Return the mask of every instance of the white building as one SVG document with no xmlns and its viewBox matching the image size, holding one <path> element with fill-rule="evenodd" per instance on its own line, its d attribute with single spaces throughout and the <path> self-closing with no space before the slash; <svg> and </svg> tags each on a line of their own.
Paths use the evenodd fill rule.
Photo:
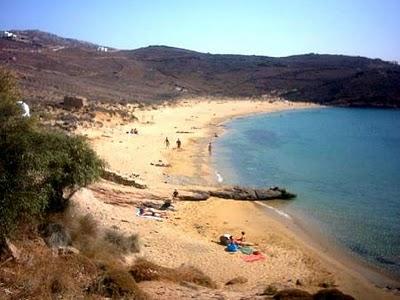
<svg viewBox="0 0 400 300">
<path fill-rule="evenodd" d="M 2 31 L 0 32 L 0 36 L 1 38 L 10 39 L 16 39 L 17 37 L 14 33 L 7 31 Z"/>
<path fill-rule="evenodd" d="M 99 46 L 97 49 L 97 51 L 102 52 L 108 52 L 108 48 L 107 47 Z"/>
</svg>

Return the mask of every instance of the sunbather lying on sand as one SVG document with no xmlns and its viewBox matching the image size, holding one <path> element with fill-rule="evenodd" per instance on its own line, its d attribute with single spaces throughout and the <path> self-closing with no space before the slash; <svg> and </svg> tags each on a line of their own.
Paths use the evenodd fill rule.
<svg viewBox="0 0 400 300">
<path fill-rule="evenodd" d="M 164 212 L 158 212 L 156 211 L 152 208 L 139 208 L 139 212 L 141 216 L 152 216 L 159 217 L 163 218 L 166 217 L 166 213 Z"/>
<path fill-rule="evenodd" d="M 251 243 L 246 241 L 245 232 L 242 231 L 241 233 L 241 237 L 239 238 L 235 238 L 231 235 L 227 234 L 222 235 L 220 238 L 220 243 L 224 245 L 228 245 L 229 243 L 233 241 L 236 245 L 241 246 L 253 246 L 257 244 Z"/>
</svg>

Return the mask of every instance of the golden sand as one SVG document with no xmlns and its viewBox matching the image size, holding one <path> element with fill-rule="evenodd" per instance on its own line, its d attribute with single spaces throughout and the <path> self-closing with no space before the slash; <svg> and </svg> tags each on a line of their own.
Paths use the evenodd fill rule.
<svg viewBox="0 0 400 300">
<path fill-rule="evenodd" d="M 78 133 L 87 135 L 97 153 L 108 162 L 110 169 L 127 174 L 137 174 L 139 180 L 150 187 L 144 191 L 103 181 L 79 192 L 74 199 L 82 211 L 91 213 L 105 226 L 116 226 L 129 233 L 139 233 L 142 243 L 142 250 L 139 255 L 163 266 L 176 267 L 182 264 L 189 264 L 199 268 L 212 278 L 224 289 L 224 283 L 236 276 L 244 276 L 249 280 L 245 285 L 229 288 L 249 291 L 259 289 L 273 283 L 283 287 L 296 287 L 313 292 L 320 289 L 322 284 L 333 284 L 343 291 L 361 299 L 397 299 L 393 295 L 373 286 L 360 272 L 331 257 L 290 230 L 288 225 L 265 212 L 258 204 L 253 202 L 213 199 L 202 202 L 185 202 L 175 203 L 177 212 L 168 212 L 168 219 L 161 222 L 137 217 L 135 213 L 135 203 L 159 196 L 168 199 L 175 188 L 180 191 L 200 185 L 218 185 L 211 166 L 207 145 L 223 132 L 222 122 L 232 118 L 252 114 L 314 107 L 315 105 L 304 103 L 254 101 L 212 100 L 185 100 L 173 105 L 134 111 L 138 121 L 121 125 L 115 120 L 105 122 L 102 128 L 79 129 Z M 258 244 L 258 249 L 265 254 L 266 260 L 250 263 L 244 262 L 240 253 L 229 254 L 216 242 L 221 234 L 228 233 L 238 235 L 242 230 L 247 232 L 247 239 Z M 179 138 L 182 142 L 182 148 L 177 150 L 175 142 Z M 156 167 L 156 163 L 170 164 L 172 167 Z M 138 135 L 126 133 L 137 127 Z M 164 142 L 167 136 L 171 144 L 168 149 Z"/>
</svg>

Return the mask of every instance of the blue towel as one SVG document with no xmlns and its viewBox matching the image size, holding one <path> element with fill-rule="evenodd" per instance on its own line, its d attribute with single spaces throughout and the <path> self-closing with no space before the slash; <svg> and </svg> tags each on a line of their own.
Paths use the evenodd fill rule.
<svg viewBox="0 0 400 300">
<path fill-rule="evenodd" d="M 237 252 L 238 249 L 236 244 L 232 243 L 228 244 L 228 245 L 226 249 L 228 252 Z"/>
</svg>

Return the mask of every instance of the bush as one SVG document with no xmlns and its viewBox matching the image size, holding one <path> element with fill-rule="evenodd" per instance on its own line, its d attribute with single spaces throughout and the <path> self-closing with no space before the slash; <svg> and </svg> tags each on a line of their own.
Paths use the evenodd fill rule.
<svg viewBox="0 0 400 300">
<path fill-rule="evenodd" d="M 72 189 L 86 185 L 99 178 L 104 163 L 88 145 L 83 137 L 71 137 L 61 133 L 46 130 L 40 127 L 34 118 L 26 118 L 21 116 L 21 112 L 17 104 L 18 94 L 14 82 L 10 73 L 0 69 L 0 204 L 0 240 L 10 234 L 22 222 L 40 216 L 46 209 L 51 210 L 63 209 L 67 201 L 63 198 L 63 193 L 67 188 Z"/>
<path fill-rule="evenodd" d="M 116 299 L 127 299 L 144 300 L 150 298 L 144 293 L 143 293 L 134 280 L 126 270 L 120 266 L 104 266 L 104 272 L 89 286 L 88 293 L 90 295 L 100 295 L 104 297 Z"/>
<path fill-rule="evenodd" d="M 159 266 L 155 264 L 144 259 L 138 259 L 134 265 L 130 267 L 129 272 L 135 280 L 136 282 L 149 281 L 154 281 L 165 280 L 180 283 L 185 282 L 189 282 L 194 283 L 198 285 L 210 288 L 217 288 L 216 284 L 210 277 L 206 275 L 201 271 L 191 266 L 181 266 L 175 269 Z"/>
<path fill-rule="evenodd" d="M 122 253 L 124 254 L 132 252 L 140 252 L 139 238 L 137 234 L 134 234 L 127 236 L 115 230 L 106 230 L 104 237 L 104 240 L 113 245 Z"/>
</svg>

